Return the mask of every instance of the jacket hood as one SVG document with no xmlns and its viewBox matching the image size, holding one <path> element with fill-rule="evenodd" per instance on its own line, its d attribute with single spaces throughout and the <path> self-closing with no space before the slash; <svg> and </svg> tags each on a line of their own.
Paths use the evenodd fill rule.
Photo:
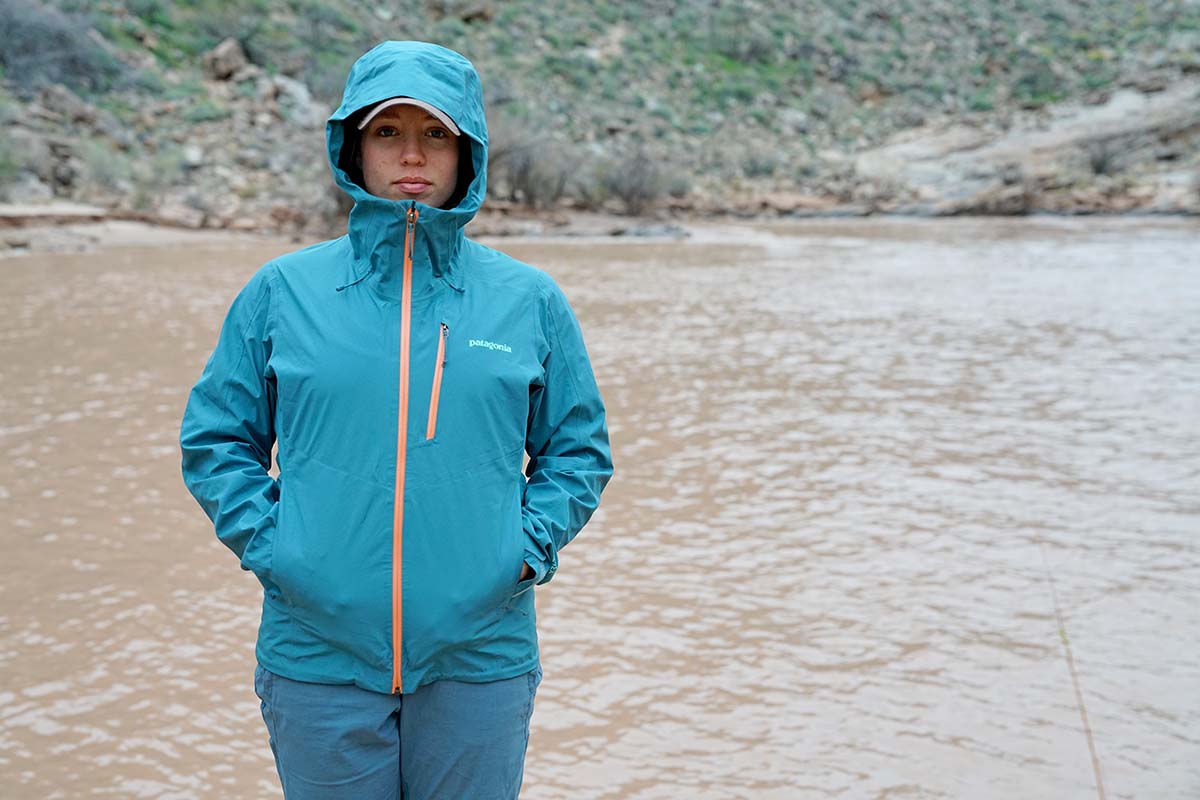
<svg viewBox="0 0 1200 800">
<path fill-rule="evenodd" d="M 411 41 L 388 41 L 376 46 L 357 60 L 350 71 L 340 105 L 327 122 L 326 135 L 328 153 L 336 184 L 354 200 L 349 222 L 349 233 L 356 259 L 385 274 L 403 248 L 405 218 L 410 207 L 418 209 L 420 234 L 414 242 L 414 264 L 427 263 L 435 277 L 450 273 L 461 246 L 464 226 L 474 217 L 485 197 L 488 137 L 480 81 L 472 63 L 456 52 L 434 44 Z M 384 100 L 402 95 L 429 103 L 448 114 L 467 139 L 470 153 L 470 182 L 461 200 L 452 208 L 440 209 L 415 201 L 395 201 L 374 196 L 356 182 L 346 170 L 350 154 L 342 150 L 359 135 L 351 126 L 356 114 Z M 460 176 L 469 167 L 460 161 Z"/>
</svg>

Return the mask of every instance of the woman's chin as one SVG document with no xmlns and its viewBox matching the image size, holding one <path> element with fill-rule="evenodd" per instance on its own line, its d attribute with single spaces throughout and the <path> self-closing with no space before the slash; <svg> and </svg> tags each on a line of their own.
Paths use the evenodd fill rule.
<svg viewBox="0 0 1200 800">
<path fill-rule="evenodd" d="M 434 186 L 429 186 L 425 189 L 420 191 L 407 191 L 396 185 L 389 185 L 378 191 L 371 191 L 369 186 L 368 192 L 384 199 L 403 202 L 410 201 L 416 201 L 434 207 L 440 207 L 448 198 L 441 197 L 441 193 Z"/>
<path fill-rule="evenodd" d="M 414 201 L 425 202 L 428 192 L 424 191 L 413 192 L 400 189 L 397 187 L 393 187 L 388 191 L 386 196 L 390 199 L 402 201 Z"/>
<path fill-rule="evenodd" d="M 428 190 L 416 192 L 410 192 L 398 189 L 393 189 L 388 195 L 390 199 L 401 201 L 416 201 L 427 205 L 434 206 L 439 205 L 436 192 Z"/>
</svg>

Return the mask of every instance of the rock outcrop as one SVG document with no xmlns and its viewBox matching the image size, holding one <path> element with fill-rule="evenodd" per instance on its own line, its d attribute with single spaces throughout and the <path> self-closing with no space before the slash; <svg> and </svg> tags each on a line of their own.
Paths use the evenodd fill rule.
<svg viewBox="0 0 1200 800">
<path fill-rule="evenodd" d="M 885 181 L 895 188 L 891 199 L 905 200 L 899 210 L 940 215 L 976 213 L 991 214 L 1020 214 L 1038 211 L 1078 213 L 1139 211 L 1161 213 L 1200 213 L 1200 80 L 1188 79 L 1149 93 L 1131 87 L 1114 92 L 1105 102 L 1092 105 L 1073 103 L 1014 118 L 1008 126 L 954 123 L 940 129 L 919 128 L 905 133 L 886 145 L 859 154 L 852 163 L 861 180 Z"/>
</svg>

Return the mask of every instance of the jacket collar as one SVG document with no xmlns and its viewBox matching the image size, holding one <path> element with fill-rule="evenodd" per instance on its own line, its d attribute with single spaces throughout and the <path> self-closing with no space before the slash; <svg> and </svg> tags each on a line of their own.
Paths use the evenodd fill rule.
<svg viewBox="0 0 1200 800">
<path fill-rule="evenodd" d="M 415 201 L 394 201 L 376 197 L 360 190 L 361 196 L 355 196 L 356 203 L 350 214 L 348 233 L 355 259 L 355 281 L 364 280 L 383 296 L 394 299 L 400 297 L 402 289 L 403 263 L 409 210 L 414 208 L 417 212 L 412 251 L 412 296 L 416 299 L 430 293 L 438 280 L 442 280 L 457 288 L 461 288 L 457 265 L 464 238 L 463 227 L 467 220 L 458 209 L 438 209 Z"/>
</svg>

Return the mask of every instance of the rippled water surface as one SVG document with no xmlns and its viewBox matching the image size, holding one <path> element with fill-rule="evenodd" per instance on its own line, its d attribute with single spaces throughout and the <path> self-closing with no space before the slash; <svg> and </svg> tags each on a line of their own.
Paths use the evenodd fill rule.
<svg viewBox="0 0 1200 800">
<path fill-rule="evenodd" d="M 1090 220 L 823 221 L 761 228 L 699 227 L 687 242 L 505 241 L 498 246 L 553 273 L 577 308 L 607 401 L 618 472 L 592 525 L 565 551 L 554 583 L 538 589 L 544 667 L 522 796 L 528 800 L 782 798 L 1198 798 L 1200 793 L 1200 228 L 1195 222 Z M 0 260 L 0 796 L 18 798 L 279 798 L 278 786 L 251 684 L 259 586 L 218 542 L 178 478 L 177 422 L 231 297 L 262 261 L 287 247 L 229 243 Z"/>
</svg>

